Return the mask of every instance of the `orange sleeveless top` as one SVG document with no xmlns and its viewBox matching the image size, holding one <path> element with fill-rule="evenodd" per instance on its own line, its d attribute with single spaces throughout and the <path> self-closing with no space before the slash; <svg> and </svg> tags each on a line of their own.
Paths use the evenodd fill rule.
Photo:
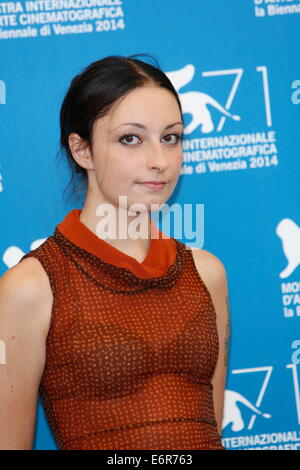
<svg viewBox="0 0 300 470">
<path fill-rule="evenodd" d="M 122 450 L 145 449 L 153 450 L 210 449 L 225 449 L 218 432 L 213 403 L 213 387 L 211 381 L 217 361 L 219 349 L 216 315 L 211 297 L 195 266 L 191 250 L 184 244 L 173 238 L 162 238 L 162 232 L 157 228 L 160 238 L 152 238 L 147 256 L 142 263 L 117 249 L 99 237 L 79 220 L 81 209 L 72 209 L 42 245 L 26 254 L 22 259 L 32 256 L 38 259 L 48 275 L 53 295 L 53 303 L 49 330 L 46 342 L 46 361 L 39 389 L 45 414 L 58 446 L 61 450 L 78 449 L 118 449 Z"/>
</svg>

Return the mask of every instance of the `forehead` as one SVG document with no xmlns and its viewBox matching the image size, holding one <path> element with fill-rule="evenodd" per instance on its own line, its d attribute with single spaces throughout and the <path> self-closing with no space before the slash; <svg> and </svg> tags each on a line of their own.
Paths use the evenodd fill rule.
<svg viewBox="0 0 300 470">
<path fill-rule="evenodd" d="M 159 127 L 168 125 L 175 120 L 180 121 L 181 117 L 180 110 L 176 99 L 172 92 L 162 87 L 150 85 L 136 88 L 117 100 L 106 115 L 100 118 L 95 123 L 96 127 L 111 130 L 126 122 L 139 122 L 147 127 L 155 124 Z"/>
</svg>

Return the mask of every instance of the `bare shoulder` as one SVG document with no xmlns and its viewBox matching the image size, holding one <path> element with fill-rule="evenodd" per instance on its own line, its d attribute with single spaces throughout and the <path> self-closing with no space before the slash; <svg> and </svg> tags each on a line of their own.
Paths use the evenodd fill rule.
<svg viewBox="0 0 300 470">
<path fill-rule="evenodd" d="M 225 395 L 224 394 L 226 382 L 228 363 L 230 336 L 230 322 L 229 299 L 226 270 L 223 264 L 217 256 L 206 250 L 200 249 L 192 250 L 196 268 L 210 295 L 216 315 L 216 324 L 218 335 L 218 356 L 214 372 L 211 381 L 213 389 L 214 408 L 219 434 L 222 435 L 222 425 Z"/>
<path fill-rule="evenodd" d="M 226 322 L 229 314 L 229 296 L 226 268 L 219 258 L 207 250 L 199 249 L 198 248 L 192 250 L 194 260 L 196 268 L 210 295 L 217 315 L 221 320 L 222 322 Z"/>
<path fill-rule="evenodd" d="M 45 294 L 51 297 L 52 293 L 49 279 L 44 269 L 39 261 L 33 257 L 26 258 L 8 270 L 2 275 L 0 284 L 1 288 L 6 290 L 8 294 L 11 290 L 16 295 L 24 296 L 24 298 L 34 300 L 35 298 L 38 300 Z"/>
<path fill-rule="evenodd" d="M 36 258 L 30 257 L 23 260 L 5 272 L 0 279 L 0 298 L 1 304 L 7 307 L 11 306 L 16 308 L 9 308 L 10 311 L 22 311 L 29 315 L 33 315 L 35 311 L 38 317 L 32 320 L 37 320 L 42 328 L 44 328 L 46 335 L 52 307 L 53 296 L 48 276 L 41 264 Z"/>
<path fill-rule="evenodd" d="M 29 257 L 23 260 L 8 270 L 0 279 L 0 336 L 5 348 L 5 359 L 0 368 L 0 449 L 32 449 L 34 438 L 38 390 L 46 362 L 46 340 L 52 308 L 51 304 L 52 300 L 50 293 L 47 275 L 42 266 L 37 259 Z"/>
<path fill-rule="evenodd" d="M 212 253 L 206 250 L 197 248 L 192 250 L 195 265 L 200 276 L 203 280 L 209 289 L 214 291 L 216 288 L 218 289 L 223 286 L 224 289 L 227 284 L 227 277 L 226 270 L 223 264 L 219 258 Z"/>
</svg>

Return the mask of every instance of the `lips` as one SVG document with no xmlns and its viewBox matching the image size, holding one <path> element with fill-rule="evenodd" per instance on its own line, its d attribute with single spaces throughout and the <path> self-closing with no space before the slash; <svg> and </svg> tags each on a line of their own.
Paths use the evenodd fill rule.
<svg viewBox="0 0 300 470">
<path fill-rule="evenodd" d="M 158 190 L 163 189 L 166 183 L 167 182 L 142 182 L 137 184 L 141 184 L 139 185 L 146 187 L 150 189 Z"/>
<path fill-rule="evenodd" d="M 141 184 L 166 184 L 166 181 L 145 181 L 143 182 L 138 182 Z"/>
</svg>

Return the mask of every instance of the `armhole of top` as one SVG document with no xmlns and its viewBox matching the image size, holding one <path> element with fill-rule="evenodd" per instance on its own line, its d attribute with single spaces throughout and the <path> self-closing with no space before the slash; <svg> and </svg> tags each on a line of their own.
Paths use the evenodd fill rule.
<svg viewBox="0 0 300 470">
<path fill-rule="evenodd" d="M 197 268 L 194 257 L 193 252 L 195 250 L 188 249 L 188 250 L 190 253 L 191 260 L 193 267 L 194 270 L 198 278 L 201 282 L 201 283 L 204 287 L 205 291 L 207 294 L 210 300 L 212 307 L 213 312 L 216 319 L 216 312 L 212 297 L 209 290 L 204 281 Z"/>
<path fill-rule="evenodd" d="M 211 304 L 213 316 L 212 320 L 213 326 L 215 332 L 215 336 L 212 331 L 211 333 L 210 352 L 210 357 L 212 360 L 213 356 L 213 342 L 216 337 L 217 340 L 217 353 L 215 362 L 214 371 L 217 363 L 220 352 L 220 340 L 218 327 L 217 322 L 217 315 L 211 294 L 210 293 L 206 284 L 200 274 L 197 268 L 194 257 L 192 251 L 194 250 L 190 250 L 191 262 L 193 266 L 193 268 L 197 276 L 204 288 L 207 294 Z M 213 384 L 212 386 L 212 391 L 213 389 Z"/>
<path fill-rule="evenodd" d="M 52 293 L 53 299 L 50 317 L 49 327 L 46 339 L 47 343 L 48 339 L 52 326 L 53 322 L 53 314 L 54 308 L 56 304 L 56 285 L 54 275 L 51 269 L 51 268 L 45 259 L 41 256 L 36 253 L 36 250 L 32 250 L 32 251 L 24 255 L 19 261 L 19 263 L 24 259 L 32 257 L 38 260 L 40 264 L 44 270 L 48 278 L 50 285 L 50 286 Z"/>
<path fill-rule="evenodd" d="M 20 259 L 19 263 L 25 259 L 31 257 L 37 259 L 44 270 L 49 280 L 49 281 L 53 296 L 53 299 L 56 292 L 56 288 L 52 271 L 51 270 L 48 265 L 48 263 L 44 260 L 42 256 L 37 255 L 33 249 L 32 251 L 26 254 Z"/>
</svg>

